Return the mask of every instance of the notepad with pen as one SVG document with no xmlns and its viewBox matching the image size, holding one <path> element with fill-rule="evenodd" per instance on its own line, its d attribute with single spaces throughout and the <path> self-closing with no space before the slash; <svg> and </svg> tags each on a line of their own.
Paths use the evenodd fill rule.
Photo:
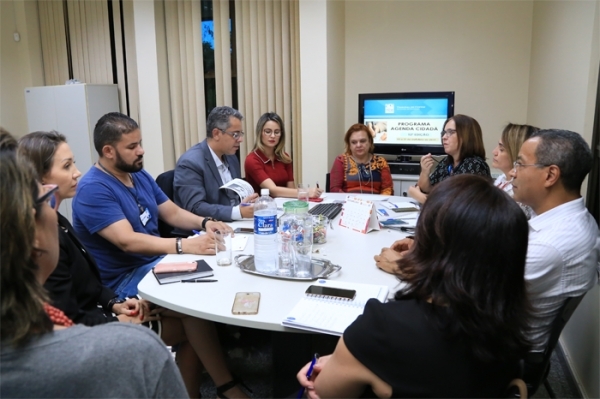
<svg viewBox="0 0 600 399">
<path fill-rule="evenodd" d="M 387 286 L 379 285 L 343 282 L 328 280 L 318 280 L 314 285 L 308 288 L 305 294 L 282 322 L 283 326 L 333 335 L 341 336 L 346 328 L 361 314 L 367 301 L 372 298 L 377 299 L 382 302 L 386 301 L 389 290 Z"/>
</svg>

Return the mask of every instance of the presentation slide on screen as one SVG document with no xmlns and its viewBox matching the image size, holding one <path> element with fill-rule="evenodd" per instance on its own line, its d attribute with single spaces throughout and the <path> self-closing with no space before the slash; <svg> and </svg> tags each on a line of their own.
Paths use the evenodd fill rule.
<svg viewBox="0 0 600 399">
<path fill-rule="evenodd" d="M 364 109 L 364 120 L 372 135 L 376 144 L 403 144 L 426 145 L 440 145 L 444 122 L 447 118 L 448 99 L 386 99 L 382 100 L 365 100 Z"/>
</svg>

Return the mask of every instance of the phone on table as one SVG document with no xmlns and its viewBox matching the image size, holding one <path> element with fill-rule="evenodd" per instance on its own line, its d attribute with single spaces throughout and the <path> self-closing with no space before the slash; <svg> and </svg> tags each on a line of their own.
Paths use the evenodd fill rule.
<svg viewBox="0 0 600 399">
<path fill-rule="evenodd" d="M 254 229 L 253 228 L 249 228 L 239 227 L 234 230 L 235 235 L 236 234 L 252 234 L 254 233 Z"/>
<path fill-rule="evenodd" d="M 260 300 L 260 292 L 238 292 L 236 294 L 232 309 L 232 314 L 239 315 L 254 315 L 258 313 L 258 311 Z"/>
<path fill-rule="evenodd" d="M 354 299 L 356 294 L 356 290 L 343 289 L 339 288 L 330 287 L 314 285 L 308 287 L 305 293 L 312 295 L 327 296 L 341 298 L 350 300 Z"/>
</svg>

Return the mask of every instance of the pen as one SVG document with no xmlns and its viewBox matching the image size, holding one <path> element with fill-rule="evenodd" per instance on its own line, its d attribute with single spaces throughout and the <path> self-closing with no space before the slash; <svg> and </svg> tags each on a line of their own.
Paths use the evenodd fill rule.
<svg viewBox="0 0 600 399">
<path fill-rule="evenodd" d="M 401 226 L 400 229 L 401 231 L 406 232 L 413 232 L 415 231 L 415 227 L 407 227 Z"/>
<path fill-rule="evenodd" d="M 244 207 L 247 206 L 251 206 L 254 204 L 250 203 L 240 203 L 240 206 Z"/>
<path fill-rule="evenodd" d="M 200 235 L 200 231 L 196 230 L 192 230 L 192 232 L 196 235 Z"/>
<path fill-rule="evenodd" d="M 316 183 L 316 188 L 320 188 L 319 185 L 318 180 Z"/>
<path fill-rule="evenodd" d="M 313 369 L 316 362 L 319 357 L 319 353 L 315 353 L 312 360 L 306 375 L 307 379 L 311 379 L 310 378 L 312 375 Z M 300 391 L 297 398 L 300 399 L 304 393 L 305 389 L 303 386 Z"/>
<path fill-rule="evenodd" d="M 182 283 L 196 283 L 213 282 L 218 282 L 218 280 L 210 279 L 190 279 L 186 280 L 181 280 Z"/>
</svg>

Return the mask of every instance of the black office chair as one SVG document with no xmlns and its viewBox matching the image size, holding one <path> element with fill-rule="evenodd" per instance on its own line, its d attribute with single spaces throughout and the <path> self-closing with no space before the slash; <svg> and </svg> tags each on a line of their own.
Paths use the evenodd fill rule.
<svg viewBox="0 0 600 399">
<path fill-rule="evenodd" d="M 543 383 L 550 397 L 555 398 L 555 394 L 547 380 L 547 378 L 550 368 L 550 358 L 558 342 L 558 340 L 564 327 L 581 301 L 585 294 L 578 297 L 571 297 L 567 298 L 561 308 L 557 317 L 553 322 L 551 331 L 547 346 L 543 352 L 532 352 L 527 355 L 525 359 L 525 367 L 523 380 L 526 382 L 528 392 L 530 397 L 534 395 L 541 384 Z"/>
<path fill-rule="evenodd" d="M 170 200 L 173 200 L 174 190 L 173 191 L 174 174 L 174 170 L 169 170 L 159 175 L 156 179 L 156 183 Z M 173 234 L 173 227 L 163 221 L 159 219 L 158 224 L 159 233 L 161 237 L 166 238 L 172 238 L 179 236 Z"/>
<path fill-rule="evenodd" d="M 330 192 L 330 173 L 327 173 L 326 176 L 325 188 L 325 192 Z"/>
</svg>

